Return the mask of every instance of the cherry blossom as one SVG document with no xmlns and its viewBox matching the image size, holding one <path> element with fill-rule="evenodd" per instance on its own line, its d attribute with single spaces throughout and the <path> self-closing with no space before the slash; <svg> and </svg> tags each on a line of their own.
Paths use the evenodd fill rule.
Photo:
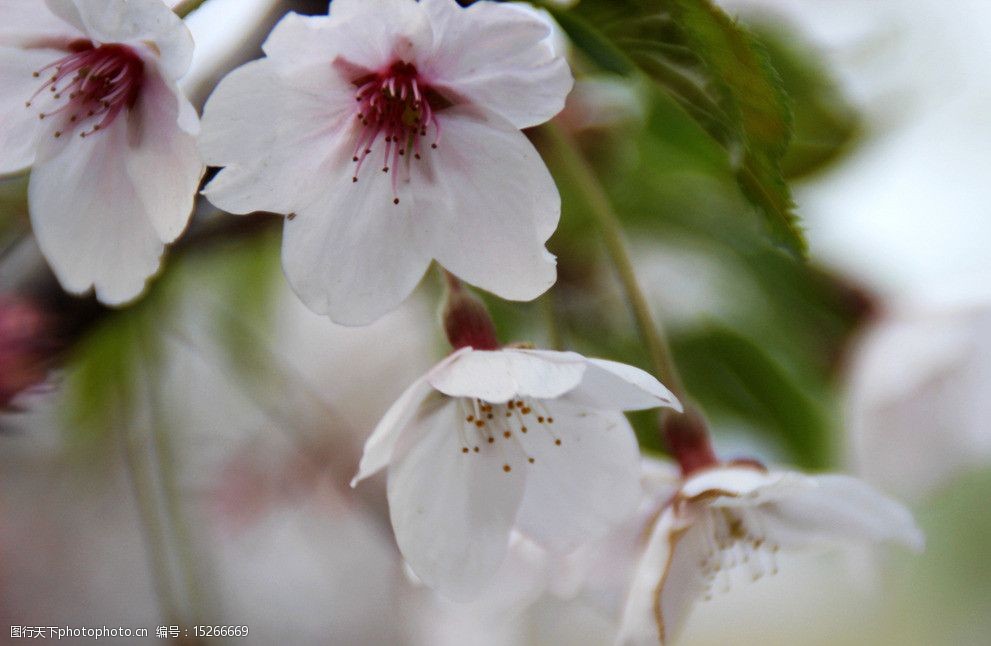
<svg viewBox="0 0 991 646">
<path fill-rule="evenodd" d="M 407 389 L 385 415 L 366 444 L 359 470 L 353 484 L 387 467 L 390 514 L 398 545 L 411 569 L 424 584 L 453 599 L 470 599 L 495 575 L 506 556 L 511 533 L 514 528 L 548 550 L 565 555 L 601 535 L 635 511 L 640 498 L 638 441 L 620 411 L 665 406 L 680 409 L 680 404 L 660 382 L 635 367 L 571 353 L 517 348 L 478 351 L 468 347 L 455 351 Z"/>
<path fill-rule="evenodd" d="M 222 81 L 206 105 L 201 148 L 208 164 L 225 167 L 204 191 L 213 204 L 235 214 L 266 210 L 286 215 L 282 266 L 294 290 L 311 309 L 346 325 L 366 324 L 390 310 L 409 295 L 434 259 L 458 277 L 509 300 L 533 300 L 556 280 L 556 260 L 544 247 L 560 217 L 560 197 L 546 166 L 520 129 L 538 125 L 560 112 L 573 81 L 567 64 L 553 46 L 549 20 L 522 6 L 482 2 L 463 9 L 452 0 L 334 0 L 328 16 L 304 17 L 290 13 L 277 25 L 263 46 L 266 57 L 238 68 Z"/>
<path fill-rule="evenodd" d="M 29 203 L 31 220 L 40 248 L 65 289 L 78 294 L 93 288 L 101 301 L 118 305 L 140 294 L 148 277 L 157 271 L 164 245 L 174 241 L 185 229 L 204 168 L 196 149 L 197 113 L 175 84 L 189 66 L 193 47 L 192 38 L 180 19 L 160 0 L 0 0 L 0 175 L 30 168 Z"/>
<path fill-rule="evenodd" d="M 924 539 L 907 509 L 858 479 L 842 475 L 808 476 L 788 471 L 770 471 L 751 463 L 728 464 L 698 470 L 684 480 L 677 492 L 657 516 L 636 569 L 623 613 L 622 624 L 616 643 L 624 646 L 665 643 L 675 637 L 695 602 L 711 595 L 716 584 L 726 584 L 733 568 L 746 568 L 755 580 L 776 572 L 778 551 L 851 543 L 895 542 L 915 550 L 922 550 Z"/>
</svg>

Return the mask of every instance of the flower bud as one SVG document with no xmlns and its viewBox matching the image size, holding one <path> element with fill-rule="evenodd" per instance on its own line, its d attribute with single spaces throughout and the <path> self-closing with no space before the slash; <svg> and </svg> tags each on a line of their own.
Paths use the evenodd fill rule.
<svg viewBox="0 0 991 646">
<path fill-rule="evenodd" d="M 52 351 L 51 326 L 47 316 L 31 303 L 23 300 L 0 296 L 0 410 L 7 409 L 14 397 L 24 391 L 43 382 L 47 375 L 48 358 Z"/>
<path fill-rule="evenodd" d="M 483 301 L 469 291 L 453 276 L 448 275 L 448 286 L 447 297 L 442 314 L 443 326 L 448 339 L 454 349 L 469 347 L 479 350 L 494 350 L 500 347 L 496 334 L 495 326 Z"/>
<path fill-rule="evenodd" d="M 685 412 L 680 414 L 673 413 L 665 415 L 662 425 L 662 433 L 665 439 L 668 449 L 679 465 L 683 474 L 687 476 L 700 469 L 718 465 L 718 460 L 712 447 L 706 423 L 701 414 L 691 407 L 686 407 Z"/>
</svg>

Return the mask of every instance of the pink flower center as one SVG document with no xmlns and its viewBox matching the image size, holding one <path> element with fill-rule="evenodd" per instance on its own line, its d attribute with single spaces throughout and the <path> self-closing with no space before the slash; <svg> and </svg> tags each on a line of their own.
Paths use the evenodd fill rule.
<svg viewBox="0 0 991 646">
<path fill-rule="evenodd" d="M 435 113 L 443 101 L 420 77 L 415 66 L 405 62 L 395 62 L 383 72 L 363 76 L 355 81 L 358 110 L 356 116 L 360 124 L 360 131 L 352 160 L 356 164 L 353 181 L 357 183 L 360 170 L 378 138 L 383 135 L 385 143 L 382 172 L 392 172 L 394 203 L 399 204 L 397 192 L 397 173 L 401 158 L 421 159 L 426 147 L 424 140 L 432 129 L 433 141 L 428 145 L 434 150 L 440 142 L 440 127 Z"/>
<path fill-rule="evenodd" d="M 143 82 L 144 62 L 130 47 L 117 44 L 95 45 L 89 41 L 77 41 L 70 46 L 70 53 L 33 73 L 36 78 L 46 77 L 46 81 L 25 105 L 30 108 L 37 102 L 46 100 L 42 95 L 47 95 L 47 110 L 38 113 L 41 120 L 60 116 L 62 120 L 53 135 L 57 138 L 63 134 L 63 128 L 75 128 L 82 124 L 92 124 L 79 133 L 83 138 L 109 126 L 124 109 L 132 107 L 136 101 Z"/>
</svg>

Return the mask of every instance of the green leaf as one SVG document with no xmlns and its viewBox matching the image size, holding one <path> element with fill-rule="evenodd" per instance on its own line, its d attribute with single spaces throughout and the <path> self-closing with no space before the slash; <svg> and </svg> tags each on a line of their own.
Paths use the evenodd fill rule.
<svg viewBox="0 0 991 646">
<path fill-rule="evenodd" d="M 758 23 L 753 26 L 766 47 L 774 67 L 780 74 L 783 84 L 793 103 L 794 125 L 791 143 L 781 162 L 784 176 L 790 179 L 806 177 L 820 170 L 848 151 L 856 141 L 861 131 L 861 117 L 843 94 L 813 47 L 791 31 L 784 31 L 778 26 L 768 26 Z"/>
<path fill-rule="evenodd" d="M 638 69 L 677 102 L 709 136 L 721 146 L 733 168 L 738 185 L 749 201 L 759 209 L 775 242 L 801 258 L 807 247 L 779 164 L 790 142 L 792 122 L 790 101 L 763 47 L 752 34 L 707 0 L 586 0 L 570 11 L 549 8 L 581 52 L 600 68 L 627 75 Z"/>
<path fill-rule="evenodd" d="M 674 351 L 688 389 L 711 417 L 734 419 L 765 433 L 770 439 L 786 450 L 798 466 L 811 469 L 829 466 L 832 449 L 829 418 L 818 403 L 808 395 L 801 383 L 756 343 L 729 328 L 714 325 L 676 338 L 673 342 Z"/>
</svg>

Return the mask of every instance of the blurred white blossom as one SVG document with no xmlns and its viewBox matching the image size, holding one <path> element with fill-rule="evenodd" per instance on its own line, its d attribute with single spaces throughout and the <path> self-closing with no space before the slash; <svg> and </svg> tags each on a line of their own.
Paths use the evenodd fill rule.
<svg viewBox="0 0 991 646">
<path fill-rule="evenodd" d="M 951 305 L 897 306 L 871 325 L 856 345 L 848 371 L 846 410 L 850 453 L 856 470 L 865 478 L 899 494 L 916 498 L 924 496 L 968 469 L 987 465 L 991 460 L 991 376 L 991 303 L 976 301 Z"/>
<path fill-rule="evenodd" d="M 616 643 L 625 646 L 664 643 L 676 637 L 696 601 L 711 595 L 716 585 L 728 585 L 731 569 L 746 568 L 754 580 L 777 571 L 777 551 L 847 543 L 877 543 L 890 540 L 920 551 L 924 540 L 908 509 L 855 478 L 839 475 L 808 476 L 786 471 L 766 471 L 755 466 L 731 464 L 703 470 L 689 476 L 654 522 L 649 539 L 638 564 L 623 613 L 622 626 Z"/>
<path fill-rule="evenodd" d="M 557 226 L 561 202 L 553 180 L 533 146 L 519 130 L 542 123 L 560 111 L 573 82 L 566 61 L 552 49 L 550 24 L 530 9 L 485 2 L 463 9 L 451 0 L 335 0 L 327 17 L 285 16 L 264 44 L 265 58 L 240 67 L 223 80 L 206 105 L 201 149 L 209 163 L 225 167 L 205 192 L 215 205 L 236 214 L 264 210 L 287 214 L 282 261 L 292 287 L 310 308 L 344 324 L 364 325 L 392 309 L 411 292 L 433 258 L 462 279 L 510 300 L 532 300 L 556 281 L 555 259 L 543 246 Z"/>
<path fill-rule="evenodd" d="M 31 168 L 29 199 L 31 220 L 40 248 L 66 290 L 81 294 L 94 286 L 99 299 L 112 305 L 129 301 L 141 292 L 148 277 L 157 271 L 164 245 L 174 241 L 185 229 L 204 168 L 195 146 L 199 117 L 176 83 L 190 65 L 194 42 L 183 23 L 162 0 L 3 0 L 0 37 L 0 174 Z"/>
</svg>

